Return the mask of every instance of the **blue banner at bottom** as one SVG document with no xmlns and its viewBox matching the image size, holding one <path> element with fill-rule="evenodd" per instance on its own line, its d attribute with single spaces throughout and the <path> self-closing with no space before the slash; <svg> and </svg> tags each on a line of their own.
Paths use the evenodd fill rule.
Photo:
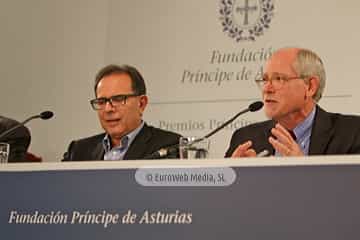
<svg viewBox="0 0 360 240">
<path fill-rule="evenodd" d="M 1 239 L 34 239 L 38 240 L 73 239 L 165 239 L 204 239 L 209 240 L 228 239 L 263 240 L 308 239 L 360 239 L 360 187 L 360 165 L 340 165 L 299 166 L 279 166 L 215 168 L 208 167 L 200 168 L 183 168 L 169 167 L 165 168 L 77 170 L 5 171 L 0 171 L 0 223 Z"/>
</svg>

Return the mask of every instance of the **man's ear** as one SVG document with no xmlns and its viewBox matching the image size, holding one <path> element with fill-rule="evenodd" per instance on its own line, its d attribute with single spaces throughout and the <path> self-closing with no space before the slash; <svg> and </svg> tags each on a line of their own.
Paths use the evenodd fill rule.
<svg viewBox="0 0 360 240">
<path fill-rule="evenodd" d="M 312 76 L 308 78 L 307 83 L 307 87 L 306 96 L 309 97 L 313 98 L 314 97 L 316 93 L 319 88 L 320 84 L 320 80 L 318 76 Z"/>
<path fill-rule="evenodd" d="M 142 95 L 141 97 L 140 95 L 139 103 L 139 107 L 141 110 L 142 113 L 145 109 L 148 103 L 148 97 L 146 95 Z"/>
</svg>

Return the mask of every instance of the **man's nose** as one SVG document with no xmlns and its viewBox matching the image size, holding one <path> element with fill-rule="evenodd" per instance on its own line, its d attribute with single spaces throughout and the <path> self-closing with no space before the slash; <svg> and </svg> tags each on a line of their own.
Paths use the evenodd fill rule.
<svg viewBox="0 0 360 240">
<path fill-rule="evenodd" d="M 262 91 L 265 92 L 273 92 L 275 91 L 274 86 L 272 82 L 273 81 L 266 81 L 264 85 L 263 84 L 263 88 Z"/>
<path fill-rule="evenodd" d="M 113 111 L 114 107 L 110 99 L 109 102 L 108 100 L 105 104 L 105 106 L 104 110 L 107 111 Z"/>
</svg>

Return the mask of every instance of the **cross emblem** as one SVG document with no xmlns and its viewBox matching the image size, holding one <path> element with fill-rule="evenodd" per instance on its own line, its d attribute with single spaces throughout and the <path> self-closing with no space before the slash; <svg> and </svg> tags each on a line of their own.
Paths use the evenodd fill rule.
<svg viewBox="0 0 360 240">
<path fill-rule="evenodd" d="M 236 13 L 237 12 L 241 14 L 244 14 L 244 25 L 248 25 L 249 23 L 248 16 L 249 18 L 249 12 L 257 11 L 258 6 L 254 5 L 256 6 L 250 6 L 249 4 L 249 0 L 245 0 L 245 6 L 241 7 L 237 7 L 236 9 Z"/>
</svg>

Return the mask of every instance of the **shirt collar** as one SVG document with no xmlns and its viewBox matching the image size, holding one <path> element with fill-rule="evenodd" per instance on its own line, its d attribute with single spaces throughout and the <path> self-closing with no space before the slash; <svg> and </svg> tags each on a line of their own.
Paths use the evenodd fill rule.
<svg viewBox="0 0 360 240">
<path fill-rule="evenodd" d="M 133 141 L 138 134 L 144 126 L 146 122 L 142 121 L 141 120 L 141 124 L 135 129 L 126 135 L 121 138 L 120 141 L 122 144 L 123 140 L 126 141 L 127 141 L 127 147 L 130 146 Z M 110 151 L 113 147 L 112 146 L 111 139 L 109 135 L 107 133 L 103 139 L 103 147 L 105 151 L 106 152 Z M 117 146 L 114 148 L 121 148 L 121 146 Z"/>
<path fill-rule="evenodd" d="M 297 139 L 299 140 L 303 139 L 306 135 L 308 135 L 307 133 L 311 132 L 313 122 L 315 117 L 316 107 L 314 107 L 312 111 L 310 113 L 305 119 L 305 120 L 296 126 L 293 130 L 294 133 Z"/>
</svg>

